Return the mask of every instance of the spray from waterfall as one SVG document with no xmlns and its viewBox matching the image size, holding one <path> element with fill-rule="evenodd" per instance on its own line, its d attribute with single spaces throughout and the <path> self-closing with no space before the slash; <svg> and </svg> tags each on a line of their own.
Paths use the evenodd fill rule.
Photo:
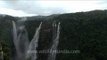
<svg viewBox="0 0 107 60">
<path fill-rule="evenodd" d="M 27 48 L 29 44 L 29 41 L 27 32 L 24 25 L 20 23 L 23 23 L 19 21 L 18 21 L 16 26 L 16 23 L 13 21 L 12 21 L 13 25 L 13 41 L 16 49 L 16 53 L 17 55 L 15 60 L 24 60 L 25 59 L 26 51 L 27 53 Z M 19 24 L 19 25 L 18 26 L 18 24 Z M 21 24 L 21 25 L 20 26 L 20 24 Z"/>
<path fill-rule="evenodd" d="M 36 30 L 35 34 L 29 45 L 29 48 L 27 54 L 27 58 L 30 58 L 32 60 L 36 60 L 37 59 L 37 55 L 35 54 L 37 54 L 37 50 L 36 50 L 38 46 L 38 43 L 40 31 L 42 23 L 42 21 L 39 26 Z"/>
<path fill-rule="evenodd" d="M 55 60 L 56 58 L 56 54 L 57 48 L 59 41 L 60 29 L 60 22 L 59 22 L 57 27 L 55 21 L 53 24 L 53 43 L 51 49 L 50 47 L 50 52 L 48 58 L 48 60 Z"/>
</svg>

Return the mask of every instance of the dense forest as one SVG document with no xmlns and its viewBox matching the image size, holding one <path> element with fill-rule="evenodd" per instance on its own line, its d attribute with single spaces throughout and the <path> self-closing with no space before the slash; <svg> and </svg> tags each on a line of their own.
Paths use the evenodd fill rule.
<svg viewBox="0 0 107 60">
<path fill-rule="evenodd" d="M 77 50 L 81 52 L 67 53 L 58 53 L 56 57 L 56 60 L 102 60 L 107 60 L 107 10 L 93 10 L 95 11 L 82 12 L 72 13 L 58 14 L 47 16 L 39 16 L 25 17 L 27 18 L 26 22 L 23 24 L 25 25 L 28 32 L 29 40 L 31 40 L 35 32 L 35 29 L 39 26 L 40 22 L 43 22 L 42 28 L 40 34 L 39 45 L 37 51 L 45 49 L 46 50 L 50 47 L 51 43 L 51 40 L 52 34 L 50 33 L 52 28 L 52 24 L 55 20 L 55 22 L 60 22 L 61 24 L 60 35 L 58 49 L 59 50 L 75 51 Z M 15 48 L 13 43 L 12 28 L 12 21 L 16 21 L 21 19 L 22 18 L 26 18 L 24 17 L 14 17 L 6 15 L 0 15 L 0 42 L 2 46 L 4 54 L 4 60 L 12 60 L 12 56 L 13 58 L 15 54 Z M 36 60 L 46 60 L 46 54 L 38 54 L 38 59 Z"/>
</svg>

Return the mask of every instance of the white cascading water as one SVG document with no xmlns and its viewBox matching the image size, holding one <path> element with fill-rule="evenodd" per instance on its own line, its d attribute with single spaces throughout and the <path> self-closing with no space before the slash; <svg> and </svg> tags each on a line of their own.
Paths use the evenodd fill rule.
<svg viewBox="0 0 107 60">
<path fill-rule="evenodd" d="M 56 50 L 57 52 L 57 48 L 59 41 L 60 29 L 60 23 L 59 21 L 58 26 L 56 26 L 56 23 L 53 23 L 53 43 L 51 49 L 50 47 L 50 52 L 48 58 L 48 60 L 55 60 L 56 58 L 56 52 L 57 54 Z"/>
<path fill-rule="evenodd" d="M 13 21 L 12 20 L 13 26 L 13 41 L 16 49 L 16 53 L 17 55 L 15 60 L 24 60 L 25 59 L 26 51 L 27 53 L 27 48 L 29 44 L 28 35 L 24 25 L 20 25 L 16 26 L 16 23 Z M 19 22 L 18 22 L 19 24 L 21 23 Z"/>
<path fill-rule="evenodd" d="M 39 36 L 41 28 L 42 22 L 41 22 L 39 26 L 36 30 L 34 35 L 33 38 L 29 44 L 28 35 L 24 25 L 23 26 L 22 21 L 20 21 L 17 23 L 17 27 L 16 24 L 13 20 L 12 22 L 13 24 L 13 41 L 16 49 L 17 55 L 16 59 L 14 60 L 24 60 L 28 59 L 33 60 L 37 60 L 37 48 L 38 46 Z M 49 48 L 50 52 L 48 56 L 48 59 L 46 60 L 55 60 L 56 58 L 56 54 L 58 54 L 54 51 L 57 51 L 57 47 L 59 42 L 60 28 L 60 21 L 57 25 L 56 22 L 54 22 L 53 25 L 53 35 L 52 42 L 53 40 L 52 45 L 50 49 Z"/>
<path fill-rule="evenodd" d="M 38 46 L 38 44 L 39 36 L 42 23 L 42 21 L 39 26 L 36 30 L 35 34 L 29 45 L 29 47 L 27 53 L 27 58 L 32 60 L 36 60 L 37 58 L 37 54 L 36 56 L 37 50 L 36 50 Z"/>
<path fill-rule="evenodd" d="M 19 51 L 18 42 L 17 33 L 16 24 L 13 20 L 12 22 L 13 26 L 13 40 L 16 50 L 17 54 L 16 52 L 17 56 L 19 55 Z M 15 58 L 17 58 L 16 56 Z"/>
</svg>

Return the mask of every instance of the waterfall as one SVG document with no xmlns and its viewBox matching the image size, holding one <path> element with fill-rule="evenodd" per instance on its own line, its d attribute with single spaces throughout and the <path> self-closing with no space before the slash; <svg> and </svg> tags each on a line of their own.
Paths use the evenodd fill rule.
<svg viewBox="0 0 107 60">
<path fill-rule="evenodd" d="M 53 23 L 53 43 L 51 49 L 50 47 L 50 52 L 48 58 L 48 60 L 55 60 L 56 56 L 57 47 L 59 42 L 59 38 L 60 30 L 60 23 L 59 21 L 58 26 L 56 26 L 56 23 Z"/>
<path fill-rule="evenodd" d="M 35 31 L 35 33 L 31 41 L 32 42 L 29 42 L 28 35 L 28 34 L 23 23 L 23 21 L 17 21 L 17 25 L 16 22 L 12 21 L 13 27 L 13 41 L 16 49 L 17 55 L 16 59 L 14 60 L 27 60 L 25 59 L 29 60 L 27 59 L 33 60 L 37 60 L 37 50 L 39 38 L 41 28 L 42 22 L 41 22 L 39 26 Z M 46 60 L 55 60 L 56 58 L 56 54 L 58 53 L 56 53 L 59 41 L 60 29 L 60 21 L 58 24 L 55 22 L 52 24 L 53 28 L 53 34 L 52 41 L 52 45 L 49 50 L 50 52 L 48 56 L 48 59 Z"/>
<path fill-rule="evenodd" d="M 13 41 L 16 49 L 16 53 L 17 55 L 15 60 L 24 60 L 25 59 L 26 51 L 27 53 L 27 48 L 29 44 L 28 35 L 24 25 L 17 25 L 16 27 L 16 23 L 13 21 L 12 20 L 13 26 Z M 18 22 L 18 24 L 22 23 L 23 22 Z"/>
<path fill-rule="evenodd" d="M 16 49 L 17 55 L 19 51 L 18 47 L 18 43 L 16 42 L 18 42 L 17 35 L 16 23 L 13 21 L 12 20 L 13 28 L 13 41 Z"/>
<path fill-rule="evenodd" d="M 30 43 L 29 48 L 27 54 L 27 58 L 31 59 L 32 60 L 36 60 L 37 58 L 36 54 L 37 52 L 36 48 L 38 47 L 38 43 L 40 31 L 42 23 L 43 22 L 41 22 L 38 28 L 37 28 L 33 38 Z"/>
</svg>

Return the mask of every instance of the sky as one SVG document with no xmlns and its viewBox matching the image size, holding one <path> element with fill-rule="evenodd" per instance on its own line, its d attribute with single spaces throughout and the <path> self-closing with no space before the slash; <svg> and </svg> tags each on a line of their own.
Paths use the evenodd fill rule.
<svg viewBox="0 0 107 60">
<path fill-rule="evenodd" d="M 107 1 L 105 0 L 0 0 L 0 14 L 6 14 L 8 15 L 21 17 L 26 16 L 36 16 L 41 15 L 45 16 L 53 14 L 58 14 L 67 13 L 82 12 L 94 10 L 103 10 L 107 9 Z"/>
</svg>

